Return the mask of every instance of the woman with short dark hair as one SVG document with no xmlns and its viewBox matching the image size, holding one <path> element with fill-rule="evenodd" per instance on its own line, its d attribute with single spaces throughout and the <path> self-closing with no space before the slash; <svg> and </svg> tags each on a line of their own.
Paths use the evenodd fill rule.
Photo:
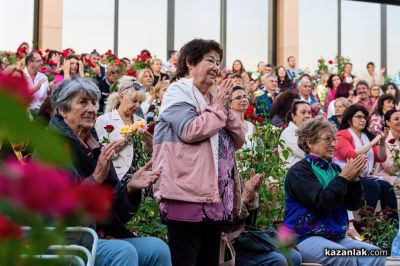
<svg viewBox="0 0 400 266">
<path fill-rule="evenodd" d="M 195 39 L 183 45 L 179 53 L 177 69 L 175 73 L 177 81 L 171 84 L 164 96 L 154 133 L 153 150 L 153 169 L 162 169 L 159 181 L 154 185 L 154 195 L 159 203 L 162 219 L 167 223 L 169 244 L 171 251 L 173 265 L 218 265 L 222 225 L 227 225 L 238 217 L 241 207 L 241 181 L 236 168 L 234 152 L 243 146 L 245 136 L 239 116 L 229 108 L 234 83 L 230 80 L 225 80 L 212 94 L 211 89 L 215 85 L 224 51 L 219 43 L 211 40 Z M 257 180 L 251 190 L 257 190 L 260 184 L 260 176 L 256 176 Z M 247 198 L 242 201 L 249 201 L 254 199 Z"/>
<path fill-rule="evenodd" d="M 346 165 L 348 160 L 354 159 L 359 155 L 365 154 L 368 159 L 366 168 L 361 173 L 361 181 L 363 185 L 367 205 L 375 209 L 378 201 L 380 199 L 382 209 L 389 208 L 394 211 L 388 216 L 394 220 L 398 221 L 397 206 L 397 200 L 393 188 L 390 183 L 373 175 L 373 167 L 375 162 L 380 163 L 386 160 L 386 153 L 385 142 L 388 132 L 386 131 L 378 135 L 370 141 L 368 137 L 369 133 L 367 130 L 368 126 L 368 112 L 363 105 L 353 104 L 346 110 L 342 119 L 341 128 L 337 135 L 338 141 L 335 148 L 335 162 L 342 167 Z"/>
</svg>

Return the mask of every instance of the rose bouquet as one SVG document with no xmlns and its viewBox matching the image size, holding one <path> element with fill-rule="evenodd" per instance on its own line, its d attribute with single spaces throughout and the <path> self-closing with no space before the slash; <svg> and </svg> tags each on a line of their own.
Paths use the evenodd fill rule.
<svg viewBox="0 0 400 266">
<path fill-rule="evenodd" d="M 141 120 L 143 121 L 138 121 L 130 125 L 125 126 L 120 129 L 120 133 L 126 140 L 132 144 L 133 144 L 135 151 L 139 156 L 137 163 L 137 167 L 139 168 L 145 165 L 150 159 L 148 153 L 149 155 L 148 148 L 142 143 L 145 141 L 146 133 L 148 126 L 146 122 L 146 121 Z"/>
</svg>

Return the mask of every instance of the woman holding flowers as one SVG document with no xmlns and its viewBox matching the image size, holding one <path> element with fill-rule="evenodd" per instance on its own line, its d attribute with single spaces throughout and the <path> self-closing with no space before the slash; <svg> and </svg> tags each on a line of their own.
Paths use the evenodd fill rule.
<svg viewBox="0 0 400 266">
<path fill-rule="evenodd" d="M 232 80 L 226 80 L 211 93 L 211 88 L 215 86 L 223 53 L 221 46 L 215 41 L 199 39 L 194 39 L 183 46 L 180 50 L 176 74 L 177 82 L 172 83 L 164 97 L 155 129 L 153 159 L 154 169 L 162 170 L 159 181 L 154 185 L 154 195 L 159 203 L 162 217 L 167 224 L 169 242 L 173 265 L 218 265 L 222 225 L 231 224 L 234 219 L 243 214 L 241 210 L 242 204 L 251 201 L 251 197 L 241 198 L 241 181 L 236 168 L 234 152 L 242 147 L 245 136 L 239 116 L 229 109 L 233 85 Z M 253 195 L 262 182 L 262 175 L 256 175 L 251 179 L 252 183 L 245 187 L 243 194 Z"/>
<path fill-rule="evenodd" d="M 118 151 L 121 141 L 113 141 L 101 148 L 94 127 L 101 92 L 93 82 L 85 78 L 63 80 L 52 92 L 52 104 L 56 113 L 50 121 L 50 127 L 57 130 L 66 140 L 74 155 L 71 170 L 76 184 L 86 182 L 96 186 L 111 186 L 114 190 L 109 220 L 96 223 L 96 229 L 100 237 L 96 253 L 95 265 L 171 265 L 169 251 L 167 245 L 158 238 L 134 238 L 133 234 L 126 229 L 125 225 L 139 208 L 141 197 L 141 190 L 153 184 L 157 179 L 160 173 L 159 171 L 149 171 L 150 163 L 134 174 L 132 179 L 124 184 L 120 182 L 112 163 L 112 159 Z"/>
<path fill-rule="evenodd" d="M 119 145 L 112 160 L 119 179 L 124 183 L 129 180 L 132 174 L 138 170 L 138 163 L 141 156 L 145 156 L 145 154 L 140 154 L 140 150 L 142 150 L 141 143 L 137 143 L 136 146 L 125 137 L 130 125 L 135 125 L 136 127 L 138 121 L 146 122 L 135 114 L 139 109 L 141 104 L 145 99 L 145 88 L 132 77 L 128 76 L 124 76 L 119 79 L 117 91 L 110 94 L 107 103 L 107 110 L 113 110 L 98 117 L 96 121 L 95 128 L 100 140 L 104 142 L 109 142 L 115 140 L 119 141 Z M 149 136 L 148 142 L 150 142 L 151 136 Z"/>
</svg>

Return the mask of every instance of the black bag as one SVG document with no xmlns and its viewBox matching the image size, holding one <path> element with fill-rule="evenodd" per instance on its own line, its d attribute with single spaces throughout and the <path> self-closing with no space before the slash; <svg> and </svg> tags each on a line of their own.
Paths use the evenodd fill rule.
<svg viewBox="0 0 400 266">
<path fill-rule="evenodd" d="M 275 238 L 277 232 L 271 227 L 264 230 L 260 230 L 256 228 L 246 226 L 244 231 L 235 239 L 234 246 L 236 251 L 241 252 L 260 252 L 264 253 L 272 251 L 278 251 L 278 246 L 277 242 Z"/>
</svg>

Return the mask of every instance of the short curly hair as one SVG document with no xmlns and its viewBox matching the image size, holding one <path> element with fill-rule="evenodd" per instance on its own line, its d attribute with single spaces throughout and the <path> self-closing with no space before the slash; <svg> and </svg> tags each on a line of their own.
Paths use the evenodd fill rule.
<svg viewBox="0 0 400 266">
<path fill-rule="evenodd" d="M 298 137 L 298 147 L 308 154 L 311 151 L 307 142 L 309 142 L 312 144 L 316 143 L 319 137 L 321 132 L 325 130 L 329 130 L 336 137 L 337 130 L 335 125 L 322 116 L 317 117 L 306 121 L 300 126 L 296 132 L 296 134 Z"/>
</svg>

